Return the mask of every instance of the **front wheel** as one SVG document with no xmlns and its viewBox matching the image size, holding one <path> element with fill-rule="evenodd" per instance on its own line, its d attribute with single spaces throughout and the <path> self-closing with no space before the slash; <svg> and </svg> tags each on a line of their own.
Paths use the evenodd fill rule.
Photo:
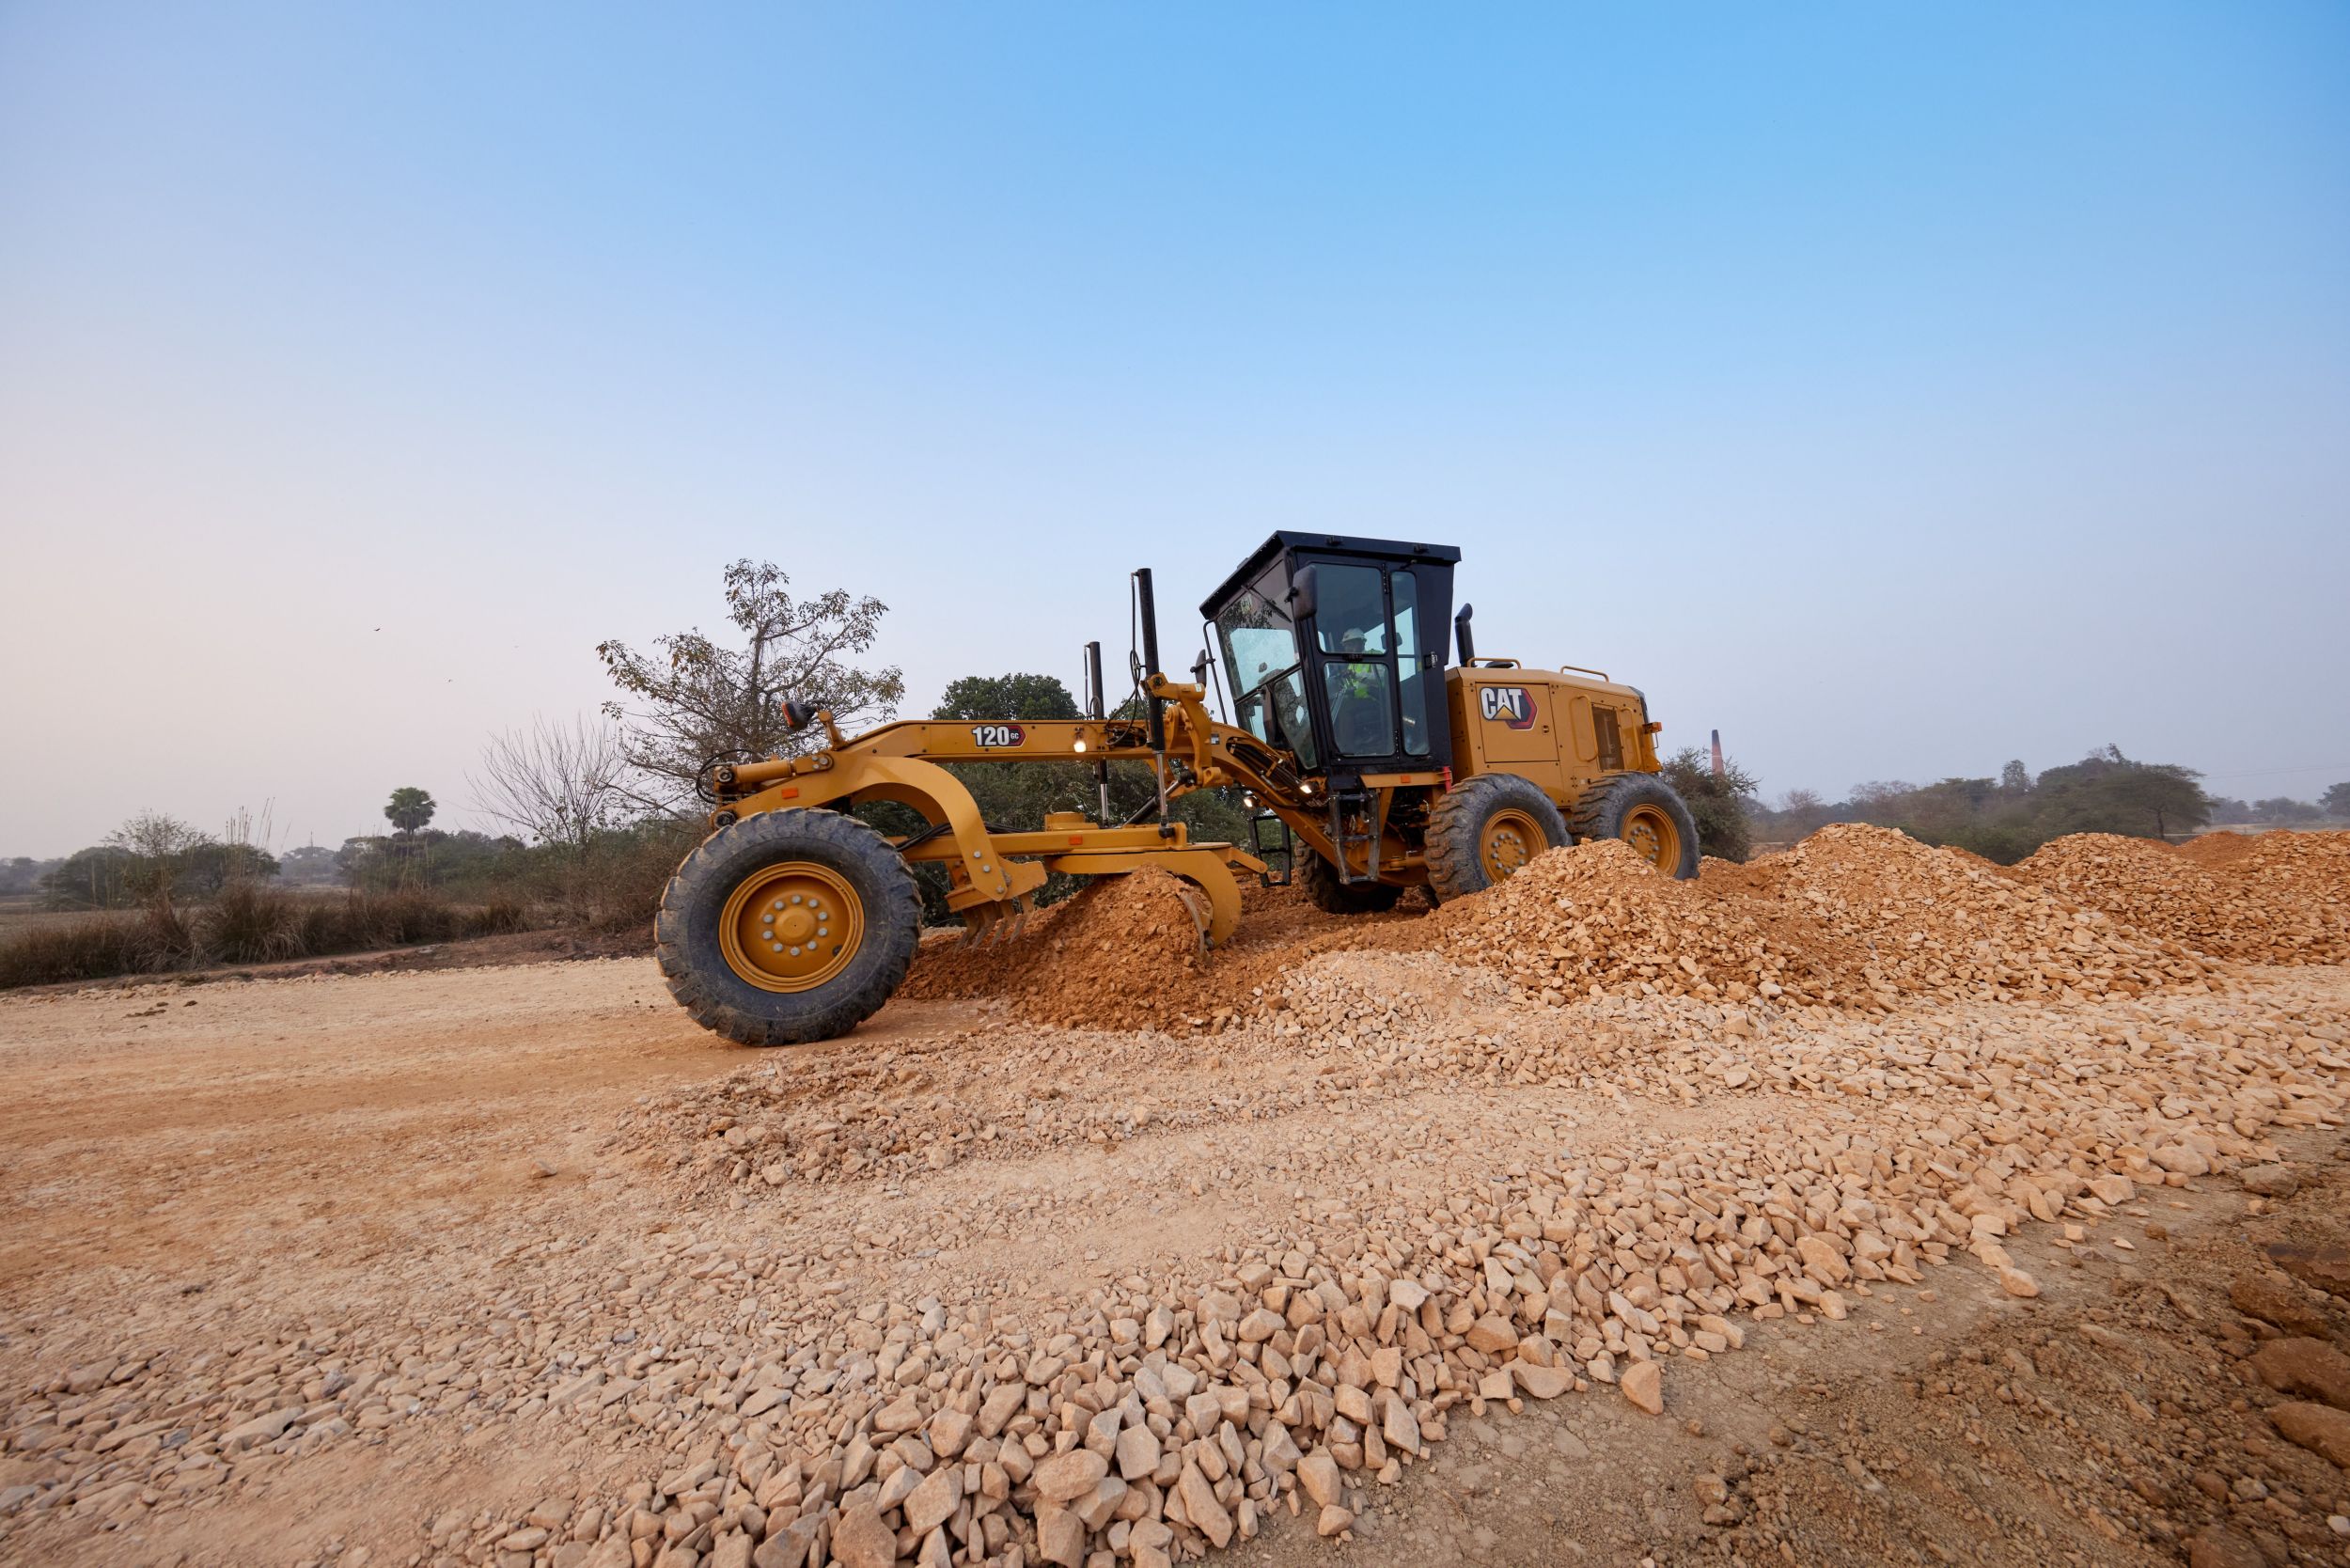
<svg viewBox="0 0 2350 1568">
<path fill-rule="evenodd" d="M 1685 803 L 1663 777 L 1647 773 L 1626 773 L 1607 776 L 1589 788 L 1578 801 L 1570 823 L 1578 841 L 1607 838 L 1622 839 L 1661 871 L 1677 879 L 1691 879 L 1699 874 L 1700 850 L 1696 825 Z"/>
<path fill-rule="evenodd" d="M 920 906 L 914 877 L 893 846 L 880 833 L 851 817 L 831 811 L 792 809 L 755 815 L 717 830 L 685 860 L 667 886 L 655 924 L 657 957 L 673 996 L 703 1026 L 737 1043 L 762 1046 L 813 1042 L 843 1035 L 882 1007 L 904 977 L 918 940 Z"/>
<path fill-rule="evenodd" d="M 1507 878 L 1541 852 L 1572 842 L 1567 824 L 1555 804 L 1533 782 L 1515 775 L 1480 774 L 1441 793 L 1432 807 L 1424 842 L 1430 886 L 1438 902 L 1446 902 L 1481 890 Z"/>
<path fill-rule="evenodd" d="M 1332 864 L 1311 849 L 1300 847 L 1297 861 L 1297 877 L 1306 899 L 1316 908 L 1328 914 L 1349 916 L 1393 910 L 1403 890 L 1401 886 L 1380 883 L 1344 883 Z"/>
</svg>

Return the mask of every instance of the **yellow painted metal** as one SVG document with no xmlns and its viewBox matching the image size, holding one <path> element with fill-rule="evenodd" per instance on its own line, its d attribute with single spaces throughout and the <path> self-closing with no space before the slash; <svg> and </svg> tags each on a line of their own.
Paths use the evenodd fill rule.
<svg viewBox="0 0 2350 1568">
<path fill-rule="evenodd" d="M 1264 865 L 1230 845 L 1201 846 L 1186 850 L 1094 854 L 1082 852 L 1052 856 L 1043 862 L 1050 870 L 1085 876 L 1128 873 L 1147 865 L 1166 870 L 1198 887 L 1206 896 L 1211 908 L 1206 937 L 1211 947 L 1222 946 L 1237 931 L 1241 917 L 1241 896 L 1230 868 L 1234 863 L 1261 872 Z"/>
<path fill-rule="evenodd" d="M 1497 812 L 1486 823 L 1479 847 L 1480 857 L 1488 879 L 1496 882 L 1506 879 L 1549 845 L 1541 826 L 1529 813 L 1512 808 Z"/>
<path fill-rule="evenodd" d="M 1232 846 L 1192 843 L 1181 823 L 1108 826 L 1062 813 L 1036 833 L 990 834 L 969 792 L 941 762 L 1108 760 L 1162 763 L 1140 719 L 895 723 L 843 740 L 822 713 L 832 745 L 813 754 L 741 765 L 719 774 L 722 814 L 893 801 L 912 807 L 935 830 L 905 844 L 907 858 L 948 867 L 948 905 L 977 925 L 1027 903 L 1051 870 L 1109 875 L 1158 863 L 1203 887 L 1213 907 L 1212 940 L 1224 941 L 1237 920 L 1237 887 L 1222 898 L 1234 866 L 1261 872 L 1263 865 Z M 1511 661 L 1483 662 L 1444 672 L 1455 780 L 1496 771 L 1526 776 L 1565 808 L 1605 774 L 1591 729 L 1594 702 L 1623 715 L 1622 766 L 1628 770 L 1657 772 L 1653 727 L 1637 690 L 1579 672 L 1529 669 Z M 1153 675 L 1144 692 L 1165 702 L 1168 795 L 1212 787 L 1241 788 L 1285 823 L 1301 849 L 1336 863 L 1326 779 L 1298 773 L 1294 759 L 1246 730 L 1213 719 L 1201 686 Z M 1417 825 L 1446 774 L 1426 770 L 1365 776 L 1377 876 L 1398 886 L 1423 883 L 1428 873 Z M 1349 828 L 1347 861 L 1357 875 L 1372 867 L 1360 834 Z M 1528 858 L 1543 846 L 1538 825 L 1520 825 Z"/>
<path fill-rule="evenodd" d="M 1189 848 L 1186 824 L 1171 822 L 1172 836 L 1162 839 L 1155 825 L 1104 828 L 1086 820 L 1082 826 L 1060 825 L 1031 832 L 993 834 L 990 840 L 999 854 L 1008 856 L 1033 856 L 1061 855 L 1082 850 L 1096 853 L 1153 853 Z M 903 854 L 909 861 L 954 860 L 960 853 L 953 841 L 942 839 L 908 848 Z"/>
<path fill-rule="evenodd" d="M 915 757 L 875 755 L 852 743 L 849 749 L 822 755 L 828 764 L 776 781 L 729 808 L 742 816 L 763 810 L 890 799 L 910 806 L 933 824 L 944 824 L 957 852 L 950 859 L 948 907 L 959 912 L 979 903 L 1015 901 L 1041 888 L 1047 873 L 1033 862 L 1011 860 L 996 848 L 967 789 L 942 767 Z"/>
<path fill-rule="evenodd" d="M 812 989 L 837 977 L 856 955 L 865 931 L 862 901 L 844 878 L 831 869 L 809 862 L 789 861 L 763 868 L 748 876 L 730 893 L 719 924 L 721 949 L 729 969 L 747 983 L 769 992 L 794 993 Z"/>
<path fill-rule="evenodd" d="M 1645 701 L 1636 688 L 1573 672 L 1487 666 L 1481 659 L 1477 666 L 1446 670 L 1447 703 L 1453 742 L 1453 775 L 1459 780 L 1483 773 L 1505 773 L 1529 778 L 1564 809 L 1572 808 L 1591 785 L 1614 771 L 1659 772 L 1654 739 L 1658 727 L 1646 722 Z M 1594 728 L 1593 707 L 1612 711 L 1619 718 L 1621 737 L 1619 766 L 1606 767 Z"/>
<path fill-rule="evenodd" d="M 1682 857 L 1681 832 L 1669 813 L 1655 806 L 1643 803 L 1635 807 L 1626 814 L 1620 836 L 1651 863 L 1670 874 L 1679 864 Z"/>
</svg>

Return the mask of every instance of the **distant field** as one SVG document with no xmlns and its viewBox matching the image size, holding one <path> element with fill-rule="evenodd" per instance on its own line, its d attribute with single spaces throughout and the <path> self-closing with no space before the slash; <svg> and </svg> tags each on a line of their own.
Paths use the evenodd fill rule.
<svg viewBox="0 0 2350 1568">
<path fill-rule="evenodd" d="M 0 896 L 0 940 L 28 931 L 74 923 L 106 912 L 81 910 L 55 911 L 42 908 L 36 897 L 25 895 Z M 338 899 L 347 896 L 346 890 L 338 887 L 296 886 L 283 889 L 297 896 Z"/>
<path fill-rule="evenodd" d="M 56 912 L 41 909 L 34 900 L 27 898 L 0 899 L 0 939 L 24 932 L 46 926 L 68 924 L 85 917 L 85 912 Z"/>
</svg>

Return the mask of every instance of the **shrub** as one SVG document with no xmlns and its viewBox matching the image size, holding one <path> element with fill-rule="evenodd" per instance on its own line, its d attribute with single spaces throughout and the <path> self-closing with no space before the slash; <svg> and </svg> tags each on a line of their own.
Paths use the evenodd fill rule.
<svg viewBox="0 0 2350 1568">
<path fill-rule="evenodd" d="M 606 835 L 578 853 L 576 862 L 563 877 L 564 916 L 607 933 L 650 929 L 666 886 L 682 860 L 708 832 L 707 824 L 697 819 L 655 820 L 624 832 Z"/>
<path fill-rule="evenodd" d="M 307 951 L 301 915 L 295 897 L 258 882 L 238 881 L 227 885 L 213 902 L 196 915 L 197 945 L 209 957 L 221 962 L 243 964 L 277 962 L 301 956 Z"/>
<path fill-rule="evenodd" d="M 144 967 L 143 916 L 94 916 L 86 919 L 29 929 L 0 946 L 0 988 L 87 980 L 135 972 Z"/>
<path fill-rule="evenodd" d="M 475 924 L 478 934 L 506 934 L 533 929 L 529 906 L 521 900 L 510 897 L 494 897 L 477 913 Z"/>
<path fill-rule="evenodd" d="M 1693 745 L 1663 760 L 1662 774 L 1688 807 L 1697 828 L 1701 853 L 1723 860 L 1744 862 L 1751 853 L 1752 830 L 1747 809 L 1759 782 L 1733 762 L 1725 764 L 1723 775 L 1716 776 L 1708 753 Z"/>
</svg>

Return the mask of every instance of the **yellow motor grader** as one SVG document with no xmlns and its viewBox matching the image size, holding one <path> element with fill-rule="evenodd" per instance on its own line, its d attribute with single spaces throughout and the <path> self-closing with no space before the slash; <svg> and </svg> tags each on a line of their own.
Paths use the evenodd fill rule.
<svg viewBox="0 0 2350 1568">
<path fill-rule="evenodd" d="M 903 978 L 917 944 L 921 906 L 910 863 L 944 866 L 948 905 L 979 936 L 1028 908 L 1051 871 L 1095 877 L 1157 867 L 1182 879 L 1209 947 L 1226 942 L 1241 920 L 1238 870 L 1275 883 L 1294 876 L 1316 907 L 1341 915 L 1388 909 L 1416 886 L 1441 902 L 1484 889 L 1552 845 L 1620 837 L 1673 877 L 1696 874 L 1699 840 L 1687 807 L 1659 775 L 1654 723 L 1640 691 L 1589 669 L 1539 670 L 1475 652 L 1469 606 L 1451 613 L 1456 547 L 1282 531 L 1253 553 L 1200 607 L 1210 639 L 1184 683 L 1162 672 L 1150 571 L 1134 573 L 1140 647 L 1129 654 L 1139 701 L 1104 713 L 1098 643 L 1089 645 L 1089 716 L 1073 720 L 901 721 L 845 738 L 830 713 L 787 698 L 785 722 L 795 734 L 822 726 L 822 748 L 711 770 L 712 832 L 668 884 L 655 927 L 659 960 L 673 995 L 704 1026 L 744 1045 L 793 1044 L 843 1035 L 881 1007 Z M 1042 760 L 1100 763 L 1102 820 L 1058 812 L 1036 831 L 995 832 L 947 763 Z M 1167 804 L 1189 791 L 1238 789 L 1254 810 L 1250 846 L 1192 840 Z M 1108 822 L 1107 762 L 1148 762 L 1156 796 L 1136 821 Z M 893 838 L 849 813 L 877 800 L 912 807 L 927 826 Z M 1211 690 L 1232 717 L 1210 714 Z"/>
</svg>

